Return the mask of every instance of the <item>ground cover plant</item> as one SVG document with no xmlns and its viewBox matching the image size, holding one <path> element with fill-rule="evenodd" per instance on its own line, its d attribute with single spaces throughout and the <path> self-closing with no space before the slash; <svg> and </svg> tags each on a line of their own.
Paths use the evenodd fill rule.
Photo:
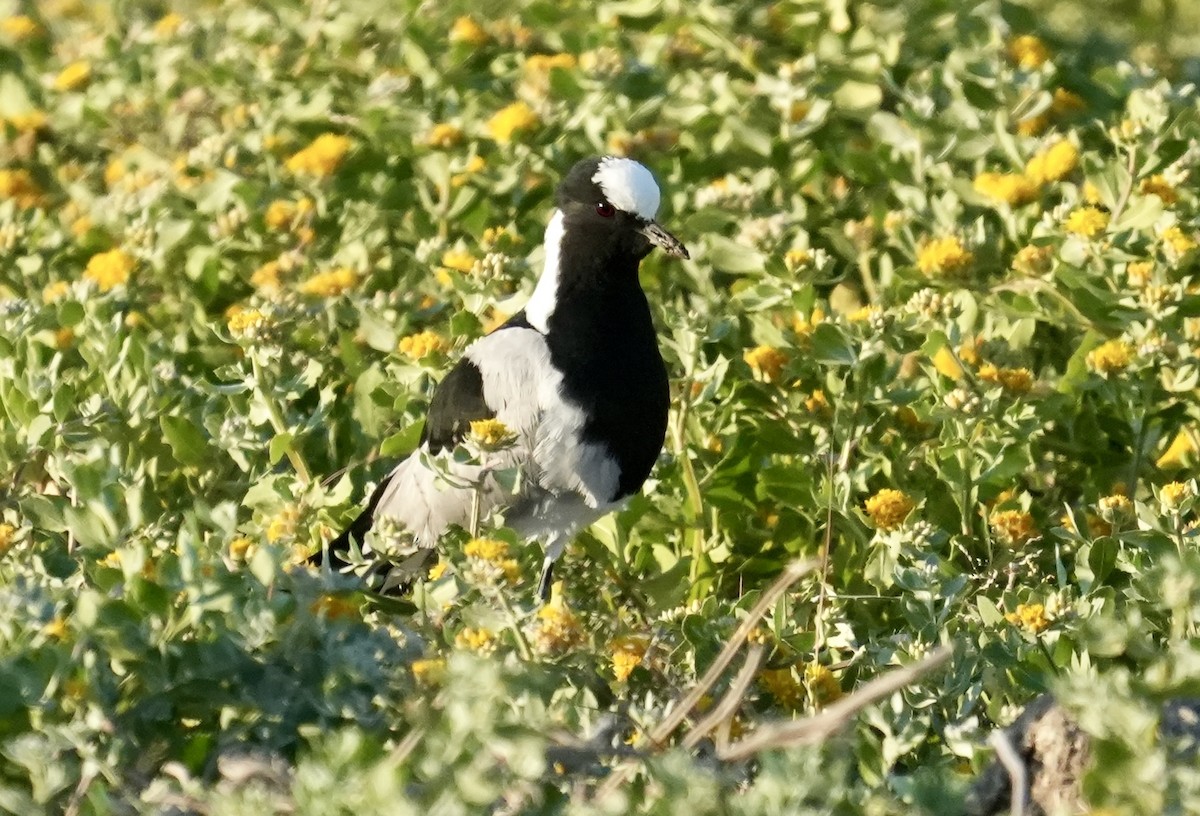
<svg viewBox="0 0 1200 816">
<path fill-rule="evenodd" d="M 1094 739 L 1096 761 L 1083 790 L 1098 813 L 1194 812 L 1200 805 L 1200 773 L 1170 761 L 1156 734 L 1159 702 L 1200 685 L 1200 562 L 1195 545 L 1200 330 L 1197 97 L 1185 65 L 1150 65 L 1060 41 L 1021 8 L 990 0 L 567 3 L 523 0 L 490 17 L 471 4 L 330 0 L 180 4 L 47 0 L 8 5 L 0 40 L 0 810 L 22 813 L 956 813 L 987 754 L 985 736 L 1040 692 L 1053 691 Z M 580 537 L 562 560 L 553 600 L 540 608 L 533 593 L 541 554 L 500 529 L 450 535 L 440 561 L 407 599 L 377 598 L 302 561 L 348 521 L 393 460 L 415 447 L 432 386 L 466 344 L 520 308 L 534 281 L 554 183 L 576 158 L 601 152 L 634 156 L 655 170 L 664 190 L 664 216 L 693 252 L 689 263 L 651 257 L 642 272 L 673 378 L 669 440 L 645 494 Z M 835 707 L 933 657 L 839 728 L 808 740 L 762 737 Z M 504 444 L 497 428 L 478 427 L 472 445 Z"/>
</svg>

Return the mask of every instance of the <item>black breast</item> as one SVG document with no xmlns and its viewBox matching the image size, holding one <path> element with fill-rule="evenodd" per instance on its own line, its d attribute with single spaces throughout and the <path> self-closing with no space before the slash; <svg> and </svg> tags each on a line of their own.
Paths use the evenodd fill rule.
<svg viewBox="0 0 1200 816">
<path fill-rule="evenodd" d="M 585 440 L 604 444 L 618 463 L 621 471 L 615 501 L 639 491 L 661 451 L 665 437 L 669 405 L 669 379 L 657 343 L 649 306 L 637 280 L 637 259 L 628 258 L 629 269 L 604 268 L 596 275 L 560 275 L 556 304 L 548 322 L 547 340 L 553 365 L 563 373 L 563 396 L 580 407 L 587 418 L 583 431 Z"/>
</svg>

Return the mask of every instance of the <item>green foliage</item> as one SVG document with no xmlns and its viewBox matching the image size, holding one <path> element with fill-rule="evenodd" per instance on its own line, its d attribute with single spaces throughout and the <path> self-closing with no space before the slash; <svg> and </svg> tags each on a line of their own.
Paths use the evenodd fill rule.
<svg viewBox="0 0 1200 816">
<path fill-rule="evenodd" d="M 1155 732 L 1161 699 L 1196 692 L 1200 567 L 1194 545 L 1200 332 L 1197 95 L 1148 69 L 1040 38 L 1029 13 L 996 1 L 714 3 L 641 0 L 579 5 L 526 0 L 487 20 L 465 4 L 230 1 L 164 17 L 162 4 L 47 1 L 0 25 L 0 644 L 0 809 L 16 812 L 413 813 L 954 813 L 988 730 L 1041 690 L 1055 690 L 1098 742 L 1086 795 L 1116 812 L 1195 811 L 1200 776 L 1169 764 Z M 669 442 L 648 489 L 569 548 L 554 601 L 539 610 L 533 585 L 541 555 L 503 530 L 448 536 L 440 562 L 405 601 L 371 596 L 356 578 L 316 573 L 301 563 L 349 519 L 392 460 L 415 449 L 433 384 L 468 343 L 523 305 L 542 259 L 538 246 L 557 178 L 577 158 L 606 151 L 642 158 L 663 182 L 664 220 L 693 250 L 690 263 L 653 255 L 642 270 L 674 382 Z M 703 673 L 772 579 L 797 556 L 823 564 L 777 603 L 754 636 L 769 656 L 715 739 L 814 711 L 887 670 L 954 643 L 948 667 L 867 710 L 844 735 L 817 746 L 774 749 L 747 766 L 674 741 L 652 744 L 647 736 Z M 603 779 L 624 762 L 630 781 L 602 796 Z"/>
</svg>

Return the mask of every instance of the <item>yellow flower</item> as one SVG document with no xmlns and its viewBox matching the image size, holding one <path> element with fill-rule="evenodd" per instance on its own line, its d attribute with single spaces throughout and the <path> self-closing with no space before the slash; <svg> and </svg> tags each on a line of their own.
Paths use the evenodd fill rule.
<svg viewBox="0 0 1200 816">
<path fill-rule="evenodd" d="M 135 266 L 134 259 L 120 249 L 114 249 L 109 251 L 96 254 L 89 260 L 83 276 L 87 280 L 94 282 L 101 292 L 106 292 L 127 282 Z"/>
<path fill-rule="evenodd" d="M 1088 238 L 1091 238 L 1107 230 L 1110 218 L 1109 214 L 1095 207 L 1085 206 L 1074 210 L 1069 214 L 1063 225 L 1066 231 Z"/>
<path fill-rule="evenodd" d="M 1043 275 L 1050 271 L 1054 255 L 1054 248 L 1050 246 L 1027 245 L 1017 252 L 1013 259 L 1012 268 L 1018 273 L 1032 276 Z"/>
<path fill-rule="evenodd" d="M 305 174 L 321 177 L 329 177 L 339 168 L 351 146 L 351 141 L 348 137 L 331 133 L 326 133 L 319 136 L 308 145 L 287 159 L 285 165 L 288 170 L 297 174 Z"/>
<path fill-rule="evenodd" d="M 1119 494 L 1100 497 L 1097 503 L 1102 519 L 1111 522 L 1117 518 L 1130 515 L 1133 510 L 1133 504 L 1127 496 Z"/>
<path fill-rule="evenodd" d="M 1161 469 L 1180 469 L 1191 463 L 1195 454 L 1200 450 L 1200 446 L 1197 442 L 1198 437 L 1195 428 L 1183 428 L 1175 437 L 1165 451 L 1156 462 L 1156 466 Z"/>
<path fill-rule="evenodd" d="M 844 693 L 838 680 L 829 668 L 816 662 L 805 667 L 804 676 L 806 685 L 818 705 L 825 705 L 836 701 L 842 697 Z"/>
<path fill-rule="evenodd" d="M 743 357 L 757 380 L 773 383 L 779 381 L 782 375 L 782 370 L 788 359 L 787 355 L 778 349 L 764 344 L 744 352 Z"/>
<path fill-rule="evenodd" d="M 1143 288 L 1151 283 L 1153 276 L 1154 265 L 1152 261 L 1128 262 L 1125 272 L 1130 285 L 1136 288 Z"/>
<path fill-rule="evenodd" d="M 1197 241 L 1177 226 L 1171 226 L 1164 230 L 1161 237 L 1165 248 L 1169 250 L 1168 254 L 1176 260 L 1185 255 L 1197 247 Z"/>
<path fill-rule="evenodd" d="M 293 226 L 297 219 L 305 216 L 313 210 L 313 204 L 310 198 L 304 197 L 296 201 L 280 199 L 274 200 L 269 204 L 264 214 L 264 221 L 269 228 L 280 231 L 288 229 Z"/>
<path fill-rule="evenodd" d="M 1114 339 L 1104 343 L 1089 352 L 1086 359 L 1089 368 L 1104 376 L 1124 370 L 1132 362 L 1134 349 L 1131 345 L 1120 339 Z"/>
<path fill-rule="evenodd" d="M 14 15 L 0 19 L 0 31 L 10 39 L 18 41 L 29 38 L 39 33 L 40 28 L 36 21 L 26 15 Z"/>
<path fill-rule="evenodd" d="M 44 203 L 44 195 L 42 190 L 29 172 L 23 169 L 0 169 L 0 199 L 10 199 L 16 202 L 17 206 L 23 209 L 39 207 Z"/>
<path fill-rule="evenodd" d="M 340 267 L 316 274 L 300 284 L 298 288 L 301 294 L 320 297 L 337 297 L 352 288 L 357 282 L 357 275 L 352 269 L 345 267 Z"/>
<path fill-rule="evenodd" d="M 399 342 L 398 350 L 410 358 L 418 360 L 435 353 L 443 353 L 449 349 L 449 345 L 446 340 L 436 333 L 429 329 L 403 337 Z"/>
<path fill-rule="evenodd" d="M 54 89 L 60 91 L 70 91 L 77 90 L 83 87 L 91 80 L 91 65 L 86 61 L 77 61 L 66 65 L 56 77 L 53 83 Z"/>
<path fill-rule="evenodd" d="M 792 667 L 784 667 L 775 669 L 765 669 L 759 672 L 759 683 L 767 690 L 780 706 L 790 710 L 798 710 L 803 704 L 806 694 L 803 683 L 798 679 Z M 802 668 L 802 664 L 797 665 Z"/>
<path fill-rule="evenodd" d="M 991 363 L 986 363 L 979 368 L 977 373 L 980 379 L 986 382 L 1000 385 L 1006 390 L 1020 394 L 1026 393 L 1031 389 L 1033 381 L 1032 373 L 1026 368 L 1000 368 Z"/>
<path fill-rule="evenodd" d="M 1030 137 L 1034 137 L 1042 134 L 1050 126 L 1050 117 L 1043 113 L 1036 115 L 1023 118 L 1017 124 L 1017 132 L 1021 135 Z"/>
<path fill-rule="evenodd" d="M 473 538 L 464 545 L 464 554 L 468 557 L 479 558 L 486 561 L 499 562 L 507 557 L 509 551 L 507 543 L 501 540 L 486 538 Z"/>
<path fill-rule="evenodd" d="M 1162 174 L 1155 174 L 1141 181 L 1140 190 L 1143 194 L 1150 194 L 1158 196 L 1164 205 L 1172 205 L 1178 201 L 1178 194 L 1174 186 L 1170 184 Z"/>
<path fill-rule="evenodd" d="M 229 331 L 236 337 L 253 337 L 269 326 L 271 321 L 258 308 L 240 310 L 229 317 L 227 323 Z"/>
<path fill-rule="evenodd" d="M 527 58 L 524 65 L 525 70 L 532 73 L 548 73 L 554 69 L 568 70 L 576 67 L 578 61 L 574 55 L 566 53 L 559 53 L 552 55 L 534 55 Z"/>
<path fill-rule="evenodd" d="M 454 42 L 460 42 L 475 46 L 480 46 L 488 42 L 489 37 L 486 31 L 470 16 L 460 16 L 454 22 L 449 32 L 449 41 Z"/>
<path fill-rule="evenodd" d="M 1163 508 L 1169 511 L 1173 511 L 1178 509 L 1182 503 L 1192 495 L 1192 491 L 1189 483 L 1174 481 L 1163 486 L 1159 491 L 1159 498 Z"/>
<path fill-rule="evenodd" d="M 428 574 L 428 579 L 431 581 L 435 581 L 441 578 L 446 572 L 449 566 L 449 562 L 444 559 L 440 560 L 429 569 Z"/>
<path fill-rule="evenodd" d="M 239 561 L 244 561 L 249 555 L 253 547 L 253 541 L 248 537 L 238 537 L 232 540 L 229 545 L 230 557 Z"/>
<path fill-rule="evenodd" d="M 864 505 L 866 512 L 874 526 L 881 530 L 887 531 L 899 527 L 916 505 L 909 496 L 900 490 L 886 488 L 880 490 L 873 496 L 867 499 Z"/>
<path fill-rule="evenodd" d="M 411 670 L 415 681 L 420 685 L 431 686 L 440 684 L 445 675 L 446 663 L 444 659 L 438 658 L 428 658 L 414 661 L 411 665 Z"/>
<path fill-rule="evenodd" d="M 60 350 L 65 350 L 69 348 L 73 345 L 75 338 L 75 334 L 72 328 L 64 327 L 56 330 L 55 335 L 55 347 Z"/>
<path fill-rule="evenodd" d="M 649 646 L 649 638 L 644 635 L 627 635 L 615 639 L 610 643 L 611 663 L 615 678 L 620 682 L 626 681 L 636 667 L 642 664 Z"/>
<path fill-rule="evenodd" d="M 1057 116 L 1068 116 L 1086 110 L 1087 106 L 1086 101 L 1078 94 L 1060 87 L 1055 89 L 1052 100 L 1051 109 Z"/>
<path fill-rule="evenodd" d="M 434 125 L 426 137 L 425 142 L 428 146 L 439 149 L 449 149 L 460 143 L 463 138 L 463 132 L 459 127 L 446 123 L 440 123 Z"/>
<path fill-rule="evenodd" d="M 807 338 L 811 335 L 818 325 L 824 322 L 825 316 L 823 310 L 819 308 L 814 308 L 811 315 L 807 316 L 797 313 L 793 316 L 792 323 L 792 328 L 798 339 L 803 339 Z"/>
<path fill-rule="evenodd" d="M 989 523 L 997 537 L 1004 544 L 1014 547 L 1022 545 L 1039 535 L 1031 514 L 1027 512 L 1013 509 L 993 512 L 989 518 Z"/>
<path fill-rule="evenodd" d="M 811 263 L 812 259 L 811 253 L 805 249 L 789 249 L 785 254 L 784 259 L 784 263 L 787 270 L 793 272 Z"/>
<path fill-rule="evenodd" d="M 812 106 L 811 102 L 807 100 L 794 100 L 788 104 L 786 111 L 786 115 L 789 122 L 794 123 L 800 122 L 806 119 L 811 110 Z"/>
<path fill-rule="evenodd" d="M 278 290 L 280 286 L 280 265 L 278 261 L 273 260 L 264 263 L 253 272 L 249 281 L 255 288 L 268 292 Z"/>
<path fill-rule="evenodd" d="M 869 322 L 882 314 L 882 310 L 878 306 L 870 305 L 866 305 L 846 314 L 846 320 L 853 323 L 858 322 Z"/>
<path fill-rule="evenodd" d="M 1071 174 L 1078 166 L 1079 152 L 1075 144 L 1065 139 L 1057 142 L 1048 148 L 1034 155 L 1026 164 L 1025 174 L 1034 184 L 1039 185 L 1054 181 L 1061 181 Z"/>
<path fill-rule="evenodd" d="M 509 446 L 516 438 L 516 434 L 509 429 L 504 423 L 493 418 L 469 422 L 471 440 L 485 450 L 498 450 Z"/>
<path fill-rule="evenodd" d="M 965 271 L 973 263 L 974 257 L 970 251 L 966 250 L 958 238 L 950 236 L 926 241 L 918 250 L 917 265 L 919 270 L 927 276 L 936 277 L 948 276 Z"/>
<path fill-rule="evenodd" d="M 562 582 L 556 582 L 552 588 L 551 600 L 537 612 L 536 619 L 528 634 L 531 644 L 538 653 L 548 655 L 559 653 L 580 643 L 583 639 L 583 632 L 578 619 L 567 605 L 562 595 Z"/>
<path fill-rule="evenodd" d="M 1029 203 L 1038 197 L 1038 185 L 1024 174 L 986 172 L 978 175 L 973 182 L 974 189 L 981 194 L 1014 207 Z"/>
<path fill-rule="evenodd" d="M 325 593 L 318 597 L 310 606 L 310 611 L 313 615 L 333 620 L 346 620 L 357 619 L 361 617 L 360 606 L 348 597 L 344 595 L 329 593 Z"/>
<path fill-rule="evenodd" d="M 273 543 L 281 539 L 292 535 L 294 531 L 300 512 L 294 506 L 287 506 L 271 519 L 266 530 L 266 536 L 269 542 Z"/>
<path fill-rule="evenodd" d="M 485 654 L 493 653 L 497 646 L 495 634 L 487 629 L 480 628 L 465 627 L 455 635 L 455 647 Z"/>
<path fill-rule="evenodd" d="M 456 187 L 460 187 L 467 183 L 472 176 L 482 171 L 486 166 L 486 161 L 478 155 L 473 155 L 467 161 L 463 172 L 455 174 L 451 179 L 452 186 Z"/>
<path fill-rule="evenodd" d="M 1049 49 L 1038 37 L 1031 35 L 1019 35 L 1009 40 L 1007 50 L 1010 60 L 1019 67 L 1025 70 L 1034 70 L 1042 66 L 1050 57 Z"/>
<path fill-rule="evenodd" d="M 48 284 L 43 288 L 42 293 L 43 302 L 47 304 L 54 302 L 63 298 L 69 294 L 70 288 L 68 283 L 64 281 L 56 281 Z"/>
<path fill-rule="evenodd" d="M 1049 621 L 1046 616 L 1043 604 L 1036 603 L 1034 604 L 1019 604 L 1014 612 L 1005 615 L 1005 619 L 1012 624 L 1017 625 L 1033 634 L 1037 634 L 1049 627 Z"/>
<path fill-rule="evenodd" d="M 15 538 L 16 528 L 14 525 L 7 523 L 0 523 L 0 555 L 5 554 L 12 546 Z"/>
<path fill-rule="evenodd" d="M 457 250 L 449 250 L 444 252 L 441 259 L 441 263 L 444 267 L 466 273 L 472 272 L 475 262 L 475 258 L 468 252 Z"/>
<path fill-rule="evenodd" d="M 828 416 L 831 411 L 830 405 L 824 391 L 819 389 L 814 391 L 805 399 L 804 404 L 807 411 L 812 414 L 820 416 Z"/>
<path fill-rule="evenodd" d="M 62 639 L 67 635 L 68 631 L 65 618 L 61 615 L 56 615 L 50 622 L 43 627 L 42 633 L 48 637 L 56 639 Z"/>
<path fill-rule="evenodd" d="M 1085 203 L 1093 205 L 1100 205 L 1103 200 L 1103 196 L 1099 188 L 1092 181 L 1085 181 L 1082 188 L 1081 194 Z"/>
<path fill-rule="evenodd" d="M 159 19 L 155 24 L 153 30 L 156 37 L 161 38 L 169 38 L 174 36 L 182 26 L 184 22 L 184 18 L 180 15 L 176 13 L 168 13 Z"/>
<path fill-rule="evenodd" d="M 20 133 L 33 133 L 46 129 L 49 124 L 45 112 L 37 109 L 30 109 L 25 111 L 8 115 L 7 124 Z"/>
<path fill-rule="evenodd" d="M 493 139 L 500 143 L 510 143 L 517 133 L 534 129 L 539 123 L 539 119 L 536 113 L 523 101 L 518 101 L 507 106 L 493 115 L 486 124 L 486 129 Z"/>
</svg>

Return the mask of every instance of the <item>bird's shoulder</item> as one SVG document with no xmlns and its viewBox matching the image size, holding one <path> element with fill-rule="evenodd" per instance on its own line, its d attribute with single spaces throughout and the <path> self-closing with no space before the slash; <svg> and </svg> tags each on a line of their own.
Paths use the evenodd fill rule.
<svg viewBox="0 0 1200 816">
<path fill-rule="evenodd" d="M 432 454 L 453 447 L 468 433 L 471 422 L 499 416 L 502 420 L 536 410 L 539 378 L 545 374 L 549 356 L 544 337 L 525 320 L 524 313 L 520 312 L 494 331 L 472 343 L 462 358 L 437 386 L 432 397 L 421 441 Z"/>
</svg>

